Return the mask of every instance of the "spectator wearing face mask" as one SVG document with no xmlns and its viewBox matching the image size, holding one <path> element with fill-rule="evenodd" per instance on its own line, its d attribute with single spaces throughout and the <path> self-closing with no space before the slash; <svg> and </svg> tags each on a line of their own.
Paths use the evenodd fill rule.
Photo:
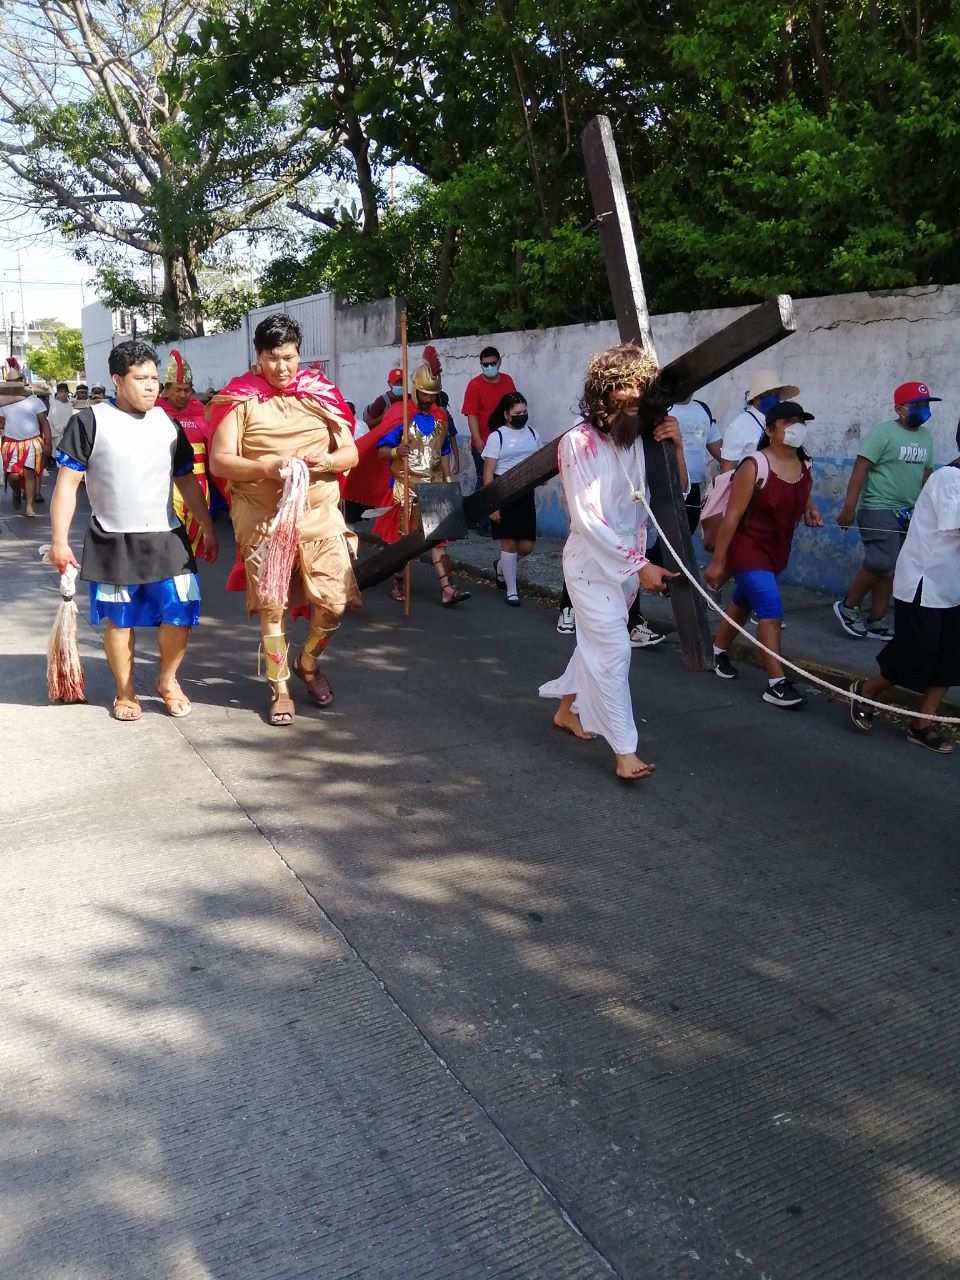
<svg viewBox="0 0 960 1280">
<path fill-rule="evenodd" d="M 863 564 L 845 598 L 834 603 L 834 613 L 844 631 L 852 637 L 890 641 L 894 633 L 885 620 L 893 585 L 895 568 L 914 506 L 933 468 L 933 438 L 925 424 L 931 417 L 930 403 L 941 398 L 931 396 L 924 382 L 905 382 L 894 391 L 895 418 L 872 429 L 860 443 L 841 512 L 836 521 L 844 529 L 857 520 L 863 547 Z M 861 605 L 868 592 L 872 598 L 867 622 L 861 617 Z"/>
<path fill-rule="evenodd" d="M 489 435 L 489 420 L 504 395 L 516 391 L 515 383 L 509 374 L 501 372 L 501 357 L 498 349 L 487 345 L 479 354 L 481 373 L 469 381 L 466 388 L 461 411 L 467 418 L 471 440 L 471 450 L 476 471 L 476 481 L 478 490 L 483 484 L 483 450 Z M 482 516 L 477 526 L 479 532 L 490 534 L 489 520 Z"/>
<path fill-rule="evenodd" d="M 744 410 L 729 423 L 723 433 L 720 455 L 720 471 L 734 470 L 747 455 L 756 450 L 765 432 L 765 421 L 767 413 L 780 401 L 791 400 L 799 394 L 799 387 L 785 384 L 775 370 L 759 370 L 751 373 L 745 400 Z"/>
<path fill-rule="evenodd" d="M 527 459 L 543 445 L 541 439 L 529 422 L 526 399 L 518 391 L 505 394 L 488 422 L 490 429 L 483 453 L 484 463 L 484 483 L 489 485 L 495 477 L 502 476 Z M 535 495 L 532 491 L 505 504 L 490 514 L 492 536 L 500 541 L 500 555 L 494 564 L 498 586 L 505 592 L 506 603 L 512 607 L 520 604 L 517 582 L 518 560 L 532 553 L 536 538 L 536 514 Z"/>
<path fill-rule="evenodd" d="M 717 591 L 731 574 L 737 586 L 714 640 L 715 674 L 722 679 L 732 679 L 739 675 L 726 652 L 736 633 L 730 622 L 743 626 L 752 612 L 757 615 L 759 640 L 771 653 L 762 654 L 769 682 L 761 697 L 765 703 L 786 708 L 801 708 L 806 700 L 787 679 L 779 659 L 770 655 L 781 653 L 782 604 L 777 579 L 789 562 L 795 528 L 801 520 L 810 527 L 822 527 L 823 520 L 812 500 L 812 473 L 809 457 L 803 448 L 807 423 L 814 418 L 798 404 L 790 401 L 777 403 L 767 414 L 764 434 L 759 449 L 751 452 L 738 467 L 730 486 L 728 504 L 716 538 L 712 560 L 704 575 L 707 585 Z"/>
<path fill-rule="evenodd" d="M 401 368 L 395 367 L 388 372 L 386 391 L 380 395 L 368 405 L 363 414 L 363 420 L 369 430 L 375 429 L 382 421 L 388 409 L 402 397 L 402 387 L 403 377 Z"/>
</svg>

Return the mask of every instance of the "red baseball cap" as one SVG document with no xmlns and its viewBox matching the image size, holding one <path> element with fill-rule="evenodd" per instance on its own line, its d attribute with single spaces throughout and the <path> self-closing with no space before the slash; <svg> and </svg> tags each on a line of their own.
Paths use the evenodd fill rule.
<svg viewBox="0 0 960 1280">
<path fill-rule="evenodd" d="M 907 382 L 897 387 L 894 393 L 893 401 L 895 406 L 921 400 L 928 401 L 942 401 L 941 397 L 932 396 L 924 382 Z"/>
<path fill-rule="evenodd" d="M 402 370 L 400 367 L 395 367 L 390 370 L 387 376 L 388 385 L 401 385 L 403 380 Z"/>
</svg>

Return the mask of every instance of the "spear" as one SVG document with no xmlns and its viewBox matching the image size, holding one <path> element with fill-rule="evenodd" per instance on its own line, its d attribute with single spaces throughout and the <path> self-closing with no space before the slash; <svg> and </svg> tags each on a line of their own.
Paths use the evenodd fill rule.
<svg viewBox="0 0 960 1280">
<path fill-rule="evenodd" d="M 408 447 L 409 443 L 408 355 L 407 326 L 408 320 L 406 308 L 400 315 L 402 394 L 402 443 L 407 447 L 403 460 L 404 526 L 404 533 L 409 534 L 411 530 L 411 502 Z M 410 561 L 404 565 L 404 616 L 408 617 L 410 613 L 411 579 Z"/>
</svg>

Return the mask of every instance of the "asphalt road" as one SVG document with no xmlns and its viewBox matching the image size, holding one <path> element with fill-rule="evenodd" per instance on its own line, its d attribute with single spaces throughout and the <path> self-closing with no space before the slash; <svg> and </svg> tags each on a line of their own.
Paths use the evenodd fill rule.
<svg viewBox="0 0 960 1280">
<path fill-rule="evenodd" d="M 6 748 L 5 905 L 2 909 L 2 1116 L 0 1278 L 121 1277 L 582 1277 L 950 1277 L 960 1275 L 960 1168 L 958 1161 L 957 761 L 910 748 L 891 724 L 857 736 L 844 709 L 815 694 L 801 713 L 762 704 L 759 672 L 733 683 L 685 673 L 671 647 L 635 654 L 632 679 L 643 755 L 659 765 L 655 777 L 631 788 L 614 781 L 609 750 L 556 732 L 536 686 L 561 671 L 573 642 L 554 632 L 555 613 L 530 602 L 512 611 L 484 584 L 458 609 L 442 609 L 431 570 L 417 566 L 409 621 L 378 587 L 342 628 L 325 660 L 337 702 L 321 713 L 297 691 L 298 720 L 284 731 L 265 724 L 266 684 L 256 678 L 256 632 L 238 598 L 220 591 L 227 563 L 203 571 L 206 614 L 183 671 L 195 714 L 174 723 L 152 695 L 152 646 L 142 659 L 143 721 L 127 727 L 107 718 L 109 683 L 93 632 L 83 628 L 90 706 L 46 707 L 41 658 L 56 600 L 51 573 L 34 560 L 46 526 L 8 518 L 0 545 L 0 716 Z"/>
</svg>

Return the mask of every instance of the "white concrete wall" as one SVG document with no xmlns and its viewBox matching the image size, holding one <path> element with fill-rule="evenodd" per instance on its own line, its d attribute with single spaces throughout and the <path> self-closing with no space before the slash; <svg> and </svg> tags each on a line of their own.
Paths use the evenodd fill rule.
<svg viewBox="0 0 960 1280">
<path fill-rule="evenodd" d="M 853 456 L 861 432 L 892 415 L 892 391 L 900 382 L 916 377 L 944 399 L 931 424 L 938 447 L 938 460 L 948 460 L 960 408 L 960 366 L 954 353 L 960 348 L 960 285 L 907 290 L 880 295 L 862 293 L 796 301 L 797 332 L 748 365 L 721 378 L 697 394 L 711 405 L 721 426 L 740 411 L 751 368 L 779 368 L 785 382 L 800 386 L 801 403 L 818 418 L 811 428 L 813 452 L 829 456 Z M 459 410 L 467 381 L 479 371 L 478 351 L 488 343 L 503 354 L 503 367 L 529 399 L 532 420 L 545 439 L 554 437 L 573 420 L 586 364 L 593 353 L 618 341 L 614 322 L 436 341 L 444 367 L 443 382 L 455 410 Z M 654 316 L 653 332 L 661 362 L 669 362 L 750 308 L 730 308 Z M 392 346 L 355 351 L 338 350 L 336 374 L 341 390 L 361 407 L 386 388 L 386 371 L 399 361 L 399 347 Z M 411 348 L 411 366 L 419 359 L 422 345 Z"/>
<path fill-rule="evenodd" d="M 911 289 L 881 294 L 860 293 L 796 301 L 797 332 L 757 359 L 704 388 L 698 396 L 709 403 L 722 428 L 740 409 L 751 368 L 778 368 L 784 383 L 800 386 L 799 400 L 817 419 L 811 426 L 809 450 L 815 457 L 816 495 L 829 521 L 838 510 L 860 435 L 893 414 L 892 391 L 903 380 L 923 380 L 942 400 L 931 421 L 938 463 L 950 461 L 958 452 L 954 439 L 960 408 L 960 285 Z M 545 439 L 558 435 L 574 420 L 586 364 L 593 353 L 617 341 L 616 325 L 607 323 L 444 340 L 435 343 L 444 366 L 443 382 L 457 414 L 467 381 L 479 371 L 478 351 L 489 343 L 501 350 L 504 368 L 528 398 L 532 422 Z M 842 534 L 834 524 L 824 532 L 798 530 L 788 578 L 821 590 L 838 590 L 857 567 L 860 545 L 855 533 Z M 659 358 L 666 364 L 750 308 L 732 308 L 654 316 L 653 331 Z M 361 409 L 385 388 L 387 370 L 400 359 L 397 346 L 337 354 L 337 379 L 343 393 Z M 564 520 L 555 484 L 538 493 L 541 533 L 563 533 Z M 411 349 L 411 363 L 418 361 L 422 346 Z"/>
<path fill-rule="evenodd" d="M 109 380 L 108 365 L 109 354 L 114 344 L 114 322 L 113 313 L 101 303 L 96 302 L 85 306 L 81 309 L 81 328 L 84 356 L 84 374 L 88 385 L 102 384 L 106 386 Z"/>
<path fill-rule="evenodd" d="M 232 378 L 245 371 L 253 359 L 252 348 L 248 348 L 245 329 L 203 337 L 182 340 L 172 343 L 157 344 L 156 349 L 160 358 L 160 374 L 163 378 L 165 364 L 171 349 L 177 348 L 191 367 L 195 390 L 202 391 L 211 386 L 219 390 Z"/>
</svg>

